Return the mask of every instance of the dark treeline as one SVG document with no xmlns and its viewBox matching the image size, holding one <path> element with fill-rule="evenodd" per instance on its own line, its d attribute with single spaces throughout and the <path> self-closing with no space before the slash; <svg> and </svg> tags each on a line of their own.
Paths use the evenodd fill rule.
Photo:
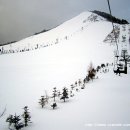
<svg viewBox="0 0 130 130">
<path fill-rule="evenodd" d="M 50 30 L 51 29 L 46 30 L 48 29 L 45 29 L 41 31 L 34 34 L 34 35 L 38 35 L 38 34 L 46 32 Z"/>
<path fill-rule="evenodd" d="M 8 42 L 6 43 L 0 44 L 0 46 L 2 46 L 10 44 L 17 42 L 18 41 L 10 41 L 12 42 Z"/>
<path fill-rule="evenodd" d="M 113 20 L 114 23 L 123 24 L 129 24 L 129 22 L 128 21 L 124 19 L 120 19 L 113 16 L 107 13 L 95 10 L 93 11 L 92 12 L 97 14 L 105 18 L 109 21 L 112 22 Z"/>
</svg>

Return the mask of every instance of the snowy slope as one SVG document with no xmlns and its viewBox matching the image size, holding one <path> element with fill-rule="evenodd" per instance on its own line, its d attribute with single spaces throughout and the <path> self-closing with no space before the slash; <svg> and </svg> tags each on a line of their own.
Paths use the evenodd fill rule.
<svg viewBox="0 0 130 130">
<path fill-rule="evenodd" d="M 10 45 L 8 45 L 4 46 L 4 49 L 5 53 L 9 53 L 13 51 L 17 52 L 29 49 L 30 50 L 34 50 L 36 48 L 40 48 L 53 45 L 60 42 L 60 43 L 69 38 L 70 38 L 85 28 L 90 24 L 94 22 L 95 20 L 100 21 L 104 19 L 99 16 L 98 16 L 95 14 L 88 12 L 83 12 L 78 16 L 70 20 L 55 28 L 47 32 L 32 36 L 17 42 Z M 2 48 L 1 46 L 0 49 Z"/>
<path fill-rule="evenodd" d="M 80 130 L 92 129 L 95 130 L 105 130 L 103 129 L 115 130 L 115 127 L 88 127 L 87 124 L 109 123 L 115 123 L 128 124 L 130 123 L 130 119 L 127 115 L 130 111 L 129 107 L 130 101 L 130 92 L 129 83 L 130 73 L 127 75 L 121 75 L 123 77 L 115 76 L 112 71 L 113 67 L 110 67 L 110 72 L 105 74 L 99 73 L 99 78 L 93 82 L 88 83 L 85 90 L 80 90 L 80 92 L 75 92 L 75 96 L 69 99 L 65 104 L 57 98 L 58 108 L 53 111 L 50 105 L 46 106 L 44 110 L 39 106 L 38 101 L 41 95 L 45 95 L 45 89 L 50 96 L 54 86 L 55 87 L 60 90 L 65 86 L 69 88 L 72 83 L 79 79 L 82 79 L 86 76 L 89 63 L 92 62 L 96 66 L 102 63 L 113 63 L 115 46 L 112 46 L 108 43 L 103 43 L 104 40 L 112 30 L 112 24 L 97 16 L 97 21 L 91 19 L 93 14 L 89 12 L 84 12 L 78 16 L 66 22 L 54 29 L 48 32 L 44 33 L 24 39 L 12 45 L 4 46 L 4 49 L 11 50 L 9 49 L 16 50 L 26 48 L 35 48 L 37 43 L 39 48 L 43 43 L 48 45 L 48 47 L 42 47 L 33 51 L 28 51 L 10 54 L 6 54 L 0 55 L 0 77 L 1 81 L 0 90 L 0 111 L 6 106 L 7 110 L 3 117 L 0 120 L 0 130 L 7 130 L 8 128 L 7 124 L 5 121 L 9 114 L 21 114 L 23 110 L 22 109 L 25 105 L 29 106 L 32 117 L 32 124 L 26 128 L 22 129 L 35 130 L 40 130 L 44 129 L 49 130 L 73 130 L 71 129 Z M 127 30 L 123 31 L 124 30 L 120 29 L 119 39 L 122 40 L 122 33 L 126 33 L 127 39 L 125 43 L 129 50 L 128 38 L 129 36 L 129 26 L 126 25 Z M 130 127 L 116 127 L 120 130 L 128 130 Z M 57 38 L 58 40 L 58 44 L 55 43 Z"/>
</svg>

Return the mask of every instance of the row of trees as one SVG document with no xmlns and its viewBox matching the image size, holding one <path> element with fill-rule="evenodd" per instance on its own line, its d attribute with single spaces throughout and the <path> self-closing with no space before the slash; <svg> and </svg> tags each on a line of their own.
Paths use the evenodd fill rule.
<svg viewBox="0 0 130 130">
<path fill-rule="evenodd" d="M 31 124 L 31 119 L 30 121 L 31 118 L 30 113 L 28 107 L 29 106 L 26 106 L 22 109 L 24 109 L 24 111 L 22 115 L 20 116 L 21 115 L 17 116 L 15 112 L 15 115 L 9 115 L 9 116 L 6 120 L 6 122 L 10 123 L 9 124 L 9 129 L 14 129 L 19 130 L 24 127 L 27 127 L 30 122 Z"/>
<path fill-rule="evenodd" d="M 62 38 L 58 39 L 60 38 L 57 38 L 53 41 L 49 43 L 50 42 L 42 43 L 34 44 L 28 43 L 23 47 L 19 47 L 15 49 L 14 47 L 13 49 L 13 43 L 14 45 L 17 41 L 10 42 L 0 45 L 0 55 L 5 54 L 16 53 L 30 51 L 43 48 L 46 47 L 51 46 L 55 44 L 57 44 L 61 41 L 59 40 L 68 40 L 70 36 L 71 37 L 73 37 L 71 36 L 75 33 L 71 34 L 68 36 L 67 35 Z M 36 33 L 33 35 L 37 35 L 44 32 L 48 31 L 50 30 L 44 30 L 38 33 Z M 83 28 L 82 26 L 80 30 L 83 30 Z"/>
<path fill-rule="evenodd" d="M 52 46 L 54 44 L 58 44 L 59 43 L 59 39 L 57 37 L 56 40 L 54 42 L 50 43 L 35 44 L 29 45 L 31 44 L 25 45 L 26 46 L 22 48 L 12 49 L 12 47 L 13 43 L 11 42 L 7 44 L 0 46 L 0 54 L 5 54 L 14 53 L 23 52 L 30 51 L 38 49 L 43 48 L 50 46 Z M 65 36 L 64 39 L 67 40 L 68 40 L 68 36 Z M 9 47 L 7 50 L 5 45 L 8 45 Z"/>
<path fill-rule="evenodd" d="M 3 45 L 0 49 L 0 53 L 1 55 L 4 54 L 16 53 L 20 52 L 24 52 L 38 49 L 45 47 L 51 46 L 53 44 L 44 44 L 44 43 L 40 45 L 38 44 L 36 44 L 30 47 L 28 44 L 28 47 L 26 46 L 22 48 L 12 49 L 12 47 L 9 48 L 11 49 L 6 49 L 5 50 L 6 46 L 4 47 Z M 11 46 L 11 45 L 10 44 L 10 46 Z"/>
<path fill-rule="evenodd" d="M 93 11 L 92 12 L 97 14 L 107 19 L 108 21 L 120 24 L 129 24 L 129 22 L 128 21 L 124 19 L 120 19 L 113 16 L 107 13 L 95 10 Z"/>
<path fill-rule="evenodd" d="M 47 104 L 48 104 L 50 98 L 54 99 L 53 100 L 53 104 L 52 102 L 51 107 L 54 109 L 57 107 L 56 98 L 60 98 L 61 101 L 62 99 L 65 103 L 67 98 L 68 100 L 69 96 L 68 97 L 69 93 L 68 90 L 65 86 L 63 89 L 62 94 L 60 91 L 59 92 L 55 86 L 53 89 L 52 96 L 50 97 L 46 95 L 47 96 L 41 96 L 41 98 L 40 98 L 38 103 L 40 104 L 42 108 Z"/>
<path fill-rule="evenodd" d="M 75 83 L 70 85 L 71 86 L 70 89 L 69 89 L 65 87 L 61 90 L 63 91 L 56 90 L 58 89 L 55 87 L 53 88 L 52 95 L 50 96 L 47 95 L 47 92 L 45 96 L 41 96 L 41 99 L 40 97 L 38 104 L 39 102 L 39 105 L 43 108 L 48 104 L 49 104 L 50 101 L 51 103 L 50 107 L 52 107 L 52 109 L 58 108 L 57 107 L 57 100 L 63 100 L 63 102 L 65 102 L 70 98 L 74 96 L 74 92 L 79 92 L 80 89 L 85 89 L 86 84 L 90 81 L 93 81 L 94 77 L 95 79 L 96 73 L 102 68 L 106 68 L 104 67 L 108 66 L 108 62 L 105 66 L 105 64 L 102 64 L 95 69 L 92 63 L 91 62 L 88 68 L 86 77 L 82 80 L 80 78 L 77 82 L 76 80 Z M 28 106 L 23 107 L 24 111 L 22 115 L 21 116 L 16 114 L 14 115 L 9 115 L 7 119 L 5 119 L 7 120 L 5 121 L 9 123 L 9 129 L 12 129 L 19 130 L 24 127 L 27 127 L 30 122 L 31 124 L 31 118 L 30 113 L 28 107 Z"/>
<path fill-rule="evenodd" d="M 65 87 L 62 90 L 62 91 L 57 90 L 56 86 L 55 88 L 54 86 L 51 96 L 48 96 L 46 92 L 46 95 L 42 95 L 38 102 L 41 107 L 43 108 L 51 102 L 50 108 L 51 106 L 54 110 L 57 106 L 57 100 L 64 100 L 62 101 L 67 102 L 65 101 L 72 97 L 74 97 L 74 93 L 77 92 L 79 92 L 80 89 L 84 89 L 87 82 L 88 83 L 89 81 L 93 81 L 95 78 L 97 72 L 102 69 L 105 73 L 105 69 L 104 69 L 107 65 L 108 67 L 108 62 L 105 66 L 105 64 L 102 64 L 95 69 L 92 63 L 91 62 L 88 68 L 86 77 L 82 80 L 80 79 L 73 84 L 71 84 L 69 89 Z"/>
</svg>

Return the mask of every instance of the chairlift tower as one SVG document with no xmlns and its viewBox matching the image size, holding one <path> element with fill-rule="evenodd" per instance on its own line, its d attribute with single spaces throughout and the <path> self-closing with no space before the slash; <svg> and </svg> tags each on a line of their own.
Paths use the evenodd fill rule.
<svg viewBox="0 0 130 130">
<path fill-rule="evenodd" d="M 127 49 L 122 50 L 121 52 L 121 56 L 119 56 L 118 44 L 117 41 L 116 34 L 114 26 L 113 19 L 112 22 L 113 30 L 115 38 L 116 46 L 117 47 L 115 55 L 116 59 L 116 61 L 117 69 L 113 71 L 115 72 L 113 73 L 117 73 L 115 74 L 120 73 L 118 74 L 122 73 L 127 74 L 127 65 L 130 60 L 130 57 L 127 52 Z M 109 0 L 107 0 L 110 14 L 112 16 L 110 5 L 110 4 Z M 123 61 L 124 63 L 124 70 L 121 70 L 122 65 L 118 62 Z M 115 64 L 114 62 L 114 66 L 115 68 Z M 120 57 L 120 61 L 119 59 Z"/>
</svg>

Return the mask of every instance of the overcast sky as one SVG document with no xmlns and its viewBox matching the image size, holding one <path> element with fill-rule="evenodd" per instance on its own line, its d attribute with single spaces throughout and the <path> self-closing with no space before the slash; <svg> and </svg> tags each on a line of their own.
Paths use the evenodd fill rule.
<svg viewBox="0 0 130 130">
<path fill-rule="evenodd" d="M 55 27 L 60 24 L 67 20 L 72 18 L 81 13 L 84 11 L 98 10 L 108 12 L 107 0 L 0 0 L 0 43 L 5 43 L 10 41 L 19 40 L 21 39 L 29 36 L 44 29 L 49 29 Z M 130 0 L 110 0 L 112 12 L 112 14 L 120 18 L 124 18 L 130 22 Z"/>
</svg>

